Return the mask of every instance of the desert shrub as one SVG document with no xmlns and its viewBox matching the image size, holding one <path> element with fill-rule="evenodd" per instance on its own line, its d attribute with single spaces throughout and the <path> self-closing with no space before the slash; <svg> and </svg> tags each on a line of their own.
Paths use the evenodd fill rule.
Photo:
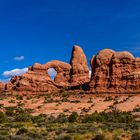
<svg viewBox="0 0 140 140">
<path fill-rule="evenodd" d="M 25 112 L 30 113 L 30 114 L 34 112 L 34 110 L 30 108 L 27 108 L 26 107 Z"/>
<path fill-rule="evenodd" d="M 70 116 L 68 117 L 68 121 L 71 122 L 76 122 L 78 120 L 78 116 L 77 112 L 72 112 Z"/>
<path fill-rule="evenodd" d="M 0 104 L 0 108 L 3 108 L 4 106 L 4 104 Z"/>
<path fill-rule="evenodd" d="M 106 113 L 102 112 L 103 113 L 98 113 L 96 112 L 90 115 L 85 115 L 83 118 L 82 122 L 86 123 L 95 122 L 105 122 L 108 118 L 107 119 L 108 115 L 107 117 Z"/>
<path fill-rule="evenodd" d="M 93 103 L 92 98 L 90 97 L 87 103 Z"/>
<path fill-rule="evenodd" d="M 135 112 L 140 112 L 140 107 L 138 106 L 132 110 Z"/>
<path fill-rule="evenodd" d="M 16 134 L 16 135 L 20 135 L 25 134 L 29 131 L 25 128 L 24 127 L 20 128 Z"/>
<path fill-rule="evenodd" d="M 133 130 L 138 130 L 140 127 L 139 123 L 135 122 L 129 124 L 129 128 L 131 128 Z"/>
<path fill-rule="evenodd" d="M 23 100 L 23 96 L 21 95 L 16 95 L 16 99 L 19 100 Z"/>
<path fill-rule="evenodd" d="M 9 130 L 5 128 L 4 128 L 0 130 L 0 135 L 5 135 L 5 136 L 9 134 Z"/>
<path fill-rule="evenodd" d="M 123 112 L 115 111 L 115 110 L 107 113 L 105 112 L 98 113 L 96 112 L 94 113 L 89 115 L 85 115 L 82 119 L 82 122 L 86 123 L 89 122 L 107 122 L 122 123 L 131 123 L 135 122 L 135 120 L 133 116 L 130 112 Z"/>
<path fill-rule="evenodd" d="M 86 107 L 82 108 L 82 110 L 81 111 L 85 113 L 86 113 L 90 111 L 90 108 L 84 108 Z"/>
<path fill-rule="evenodd" d="M 57 140 L 73 140 L 73 138 L 69 135 L 61 135 L 56 138 L 54 139 Z"/>
<path fill-rule="evenodd" d="M 78 93 L 82 95 L 86 93 L 82 91 Z"/>
<path fill-rule="evenodd" d="M 10 140 L 8 136 L 0 136 L 0 140 Z"/>
<path fill-rule="evenodd" d="M 113 140 L 122 140 L 121 136 L 115 136 L 114 135 Z"/>
<path fill-rule="evenodd" d="M 56 122 L 56 118 L 54 116 L 51 116 L 47 117 L 47 122 L 50 123 L 55 123 Z"/>
<path fill-rule="evenodd" d="M 11 122 L 13 123 L 10 122 L 8 123 L 7 123 L 4 125 L 7 129 L 7 127 L 10 128 L 19 128 L 23 127 L 23 124 L 21 123 L 17 123 Z"/>
<path fill-rule="evenodd" d="M 36 140 L 41 140 L 42 136 L 36 132 L 30 132 L 26 135 L 28 135 L 28 137 L 38 139 Z"/>
<path fill-rule="evenodd" d="M 45 122 L 46 121 L 46 117 L 48 117 L 44 114 L 41 114 L 37 116 L 32 116 L 31 118 L 33 123 L 38 123 Z"/>
<path fill-rule="evenodd" d="M 31 121 L 31 115 L 26 113 L 19 113 L 21 114 L 17 114 L 15 117 L 15 121 L 22 122 L 27 122 Z"/>
<path fill-rule="evenodd" d="M 9 140 L 26 140 L 28 139 L 24 137 L 19 135 L 20 136 L 15 136 L 11 137 L 11 139 Z"/>
<path fill-rule="evenodd" d="M 4 123 L 8 121 L 8 117 L 2 112 L 0 112 L 0 123 Z"/>
<path fill-rule="evenodd" d="M 72 103 L 80 103 L 80 100 L 72 100 L 74 101 L 69 101 Z"/>
<path fill-rule="evenodd" d="M 140 140 L 140 132 L 137 132 L 133 134 L 131 140 Z"/>
<path fill-rule="evenodd" d="M 107 102 L 105 101 L 110 101 L 114 99 L 110 96 L 109 96 L 107 97 L 106 97 L 104 101 Z"/>
<path fill-rule="evenodd" d="M 53 98 L 45 98 L 44 103 L 50 103 L 54 102 Z"/>
<path fill-rule="evenodd" d="M 56 119 L 56 122 L 63 123 L 67 122 L 68 120 L 66 115 L 62 113 L 61 114 L 60 113 Z"/>
<path fill-rule="evenodd" d="M 96 137 L 91 140 L 106 140 L 105 136 L 102 134 L 98 134 L 95 136 Z"/>
<path fill-rule="evenodd" d="M 5 107 L 5 114 L 8 116 L 12 116 L 16 113 L 15 112 L 16 107 Z"/>
<path fill-rule="evenodd" d="M 11 103 L 15 103 L 15 101 L 16 100 L 12 99 L 8 102 Z"/>
<path fill-rule="evenodd" d="M 64 102 L 70 102 L 70 101 L 67 97 L 63 97 L 61 101 Z"/>
<path fill-rule="evenodd" d="M 68 98 L 70 94 L 71 93 L 65 92 L 63 92 L 62 95 L 63 98 L 66 97 Z"/>
</svg>

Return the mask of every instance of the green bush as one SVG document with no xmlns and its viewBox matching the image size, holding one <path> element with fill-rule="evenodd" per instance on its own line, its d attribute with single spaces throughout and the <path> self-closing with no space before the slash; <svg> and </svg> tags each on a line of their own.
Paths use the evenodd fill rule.
<svg viewBox="0 0 140 140">
<path fill-rule="evenodd" d="M 0 123 L 4 123 L 8 121 L 8 117 L 2 112 L 0 112 Z"/>
<path fill-rule="evenodd" d="M 69 122 L 68 121 L 67 116 L 65 114 L 61 113 L 61 115 L 60 113 L 56 119 L 56 122 L 61 123 Z"/>
<path fill-rule="evenodd" d="M 140 140 L 140 132 L 137 132 L 133 134 L 131 140 Z"/>
<path fill-rule="evenodd" d="M 12 136 L 10 140 L 26 140 L 28 139 L 22 136 L 13 136 L 13 138 Z"/>
<path fill-rule="evenodd" d="M 0 136 L 0 140 L 10 140 L 8 136 Z"/>
<path fill-rule="evenodd" d="M 95 136 L 96 137 L 91 140 L 106 140 L 105 136 L 101 134 L 98 134 Z"/>
<path fill-rule="evenodd" d="M 29 131 L 27 129 L 23 127 L 24 128 L 20 128 L 16 134 L 17 135 L 22 135 L 27 133 Z"/>
<path fill-rule="evenodd" d="M 20 122 L 27 122 L 31 121 L 31 115 L 26 113 L 19 113 L 21 114 L 17 114 L 15 117 L 15 121 Z"/>
<path fill-rule="evenodd" d="M 68 117 L 68 121 L 71 122 L 76 122 L 78 120 L 78 116 L 77 112 L 72 112 L 70 116 Z"/>
<path fill-rule="evenodd" d="M 47 117 L 45 114 L 41 114 L 37 116 L 32 116 L 31 118 L 33 123 L 38 123 L 45 122 Z"/>
<path fill-rule="evenodd" d="M 73 138 L 69 135 L 63 135 L 59 136 L 56 138 L 54 139 L 57 140 L 73 140 Z"/>
</svg>

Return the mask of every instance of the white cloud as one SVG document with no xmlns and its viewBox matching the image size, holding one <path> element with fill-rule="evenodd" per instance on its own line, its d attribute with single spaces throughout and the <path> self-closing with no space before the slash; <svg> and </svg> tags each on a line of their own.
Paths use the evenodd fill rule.
<svg viewBox="0 0 140 140">
<path fill-rule="evenodd" d="M 25 57 L 23 56 L 18 56 L 13 58 L 15 59 L 13 60 L 17 61 L 21 61 L 25 59 Z"/>
<path fill-rule="evenodd" d="M 8 71 L 3 72 L 2 76 L 3 75 L 5 77 L 11 77 L 16 75 L 20 75 L 28 71 L 28 68 L 18 69 L 19 68 Z"/>
</svg>

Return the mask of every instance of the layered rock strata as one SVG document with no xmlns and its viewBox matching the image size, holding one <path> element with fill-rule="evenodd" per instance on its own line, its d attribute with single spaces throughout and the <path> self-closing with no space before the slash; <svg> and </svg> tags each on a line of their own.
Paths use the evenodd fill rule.
<svg viewBox="0 0 140 140">
<path fill-rule="evenodd" d="M 91 63 L 92 73 L 91 80 L 89 86 L 90 86 L 90 90 L 103 93 L 139 93 L 140 91 L 140 60 L 139 58 L 135 58 L 131 53 L 127 52 L 114 52 L 113 50 L 105 49 L 101 51 L 91 59 Z"/>
<path fill-rule="evenodd" d="M 113 94 L 120 93 L 140 93 L 140 58 L 135 58 L 131 53 L 127 52 L 116 52 L 112 50 L 108 49 L 101 50 L 99 53 L 93 56 L 90 62 L 91 66 L 91 76 L 89 79 L 89 71 L 86 57 L 82 49 L 78 46 L 74 46 L 72 52 L 71 58 L 70 60 L 70 64 L 55 60 L 42 65 L 38 63 L 36 63 L 29 68 L 28 72 L 19 76 L 15 76 L 6 84 L 0 83 L 0 91 L 19 91 L 23 92 L 27 91 L 31 92 L 56 92 L 63 89 L 64 90 L 77 88 L 81 89 L 83 85 L 87 91 L 101 93 L 115 93 Z M 48 72 L 49 68 L 54 68 L 57 73 L 53 81 Z"/>
<path fill-rule="evenodd" d="M 35 63 L 33 66 L 29 67 L 29 68 L 28 72 L 20 76 L 14 76 L 8 84 L 6 84 L 6 90 L 26 91 L 37 92 L 55 92 L 61 89 L 65 89 L 70 88 L 75 86 L 79 86 L 82 84 L 89 82 L 90 78 L 89 77 L 89 72 L 86 57 L 82 49 L 78 46 L 74 46 L 73 48 L 72 55 L 70 62 L 70 64 L 66 63 L 56 60 L 52 61 L 42 65 L 38 63 Z M 49 68 L 54 68 L 57 73 L 54 79 L 53 81 L 48 73 L 48 69 L 51 69 Z"/>
</svg>

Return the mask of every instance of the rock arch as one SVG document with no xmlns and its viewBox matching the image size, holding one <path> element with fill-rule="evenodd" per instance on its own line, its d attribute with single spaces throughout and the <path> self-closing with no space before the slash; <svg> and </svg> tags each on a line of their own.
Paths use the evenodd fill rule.
<svg viewBox="0 0 140 140">
<path fill-rule="evenodd" d="M 54 82 L 57 84 L 64 85 L 64 86 L 69 84 L 70 76 L 71 65 L 64 62 L 58 61 L 59 60 L 54 60 L 52 61 L 51 61 L 43 65 L 42 64 L 43 69 L 45 69 L 47 73 L 48 76 L 50 77 L 48 73 L 48 69 L 52 68 L 56 70 L 57 73 L 54 79 Z"/>
</svg>

